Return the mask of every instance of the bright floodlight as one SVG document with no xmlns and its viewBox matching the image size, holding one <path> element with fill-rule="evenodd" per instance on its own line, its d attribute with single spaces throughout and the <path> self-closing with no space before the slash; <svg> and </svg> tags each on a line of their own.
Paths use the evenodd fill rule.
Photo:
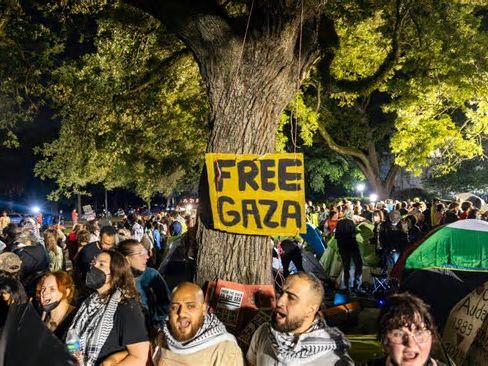
<svg viewBox="0 0 488 366">
<path fill-rule="evenodd" d="M 38 213 L 40 212 L 40 208 L 37 206 L 33 206 L 32 208 L 32 212 L 34 213 Z"/>
<path fill-rule="evenodd" d="M 363 183 L 358 183 L 356 189 L 357 187 L 357 191 L 362 192 L 365 190 L 365 184 Z"/>
<path fill-rule="evenodd" d="M 378 195 L 374 193 L 372 193 L 369 197 L 371 202 L 376 202 L 378 198 Z"/>
</svg>

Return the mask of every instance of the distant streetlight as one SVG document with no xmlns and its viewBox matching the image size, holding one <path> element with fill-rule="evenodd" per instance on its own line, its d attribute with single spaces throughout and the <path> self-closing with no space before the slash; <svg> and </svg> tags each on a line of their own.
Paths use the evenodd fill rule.
<svg viewBox="0 0 488 366">
<path fill-rule="evenodd" d="M 363 193 L 365 189 L 366 188 L 364 183 L 360 183 L 358 184 L 357 184 L 356 188 L 358 192 L 360 192 L 361 197 L 363 197 Z"/>
<path fill-rule="evenodd" d="M 371 202 L 376 202 L 378 198 L 378 195 L 375 193 L 371 193 L 373 194 L 370 194 L 369 198 Z"/>
<path fill-rule="evenodd" d="M 40 208 L 38 206 L 34 206 L 31 208 L 32 212 L 36 214 L 40 212 Z"/>
</svg>

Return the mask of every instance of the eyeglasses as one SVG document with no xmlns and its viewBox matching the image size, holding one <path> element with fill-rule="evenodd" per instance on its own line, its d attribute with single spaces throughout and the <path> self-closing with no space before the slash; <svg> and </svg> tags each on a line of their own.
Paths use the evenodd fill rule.
<svg viewBox="0 0 488 366">
<path fill-rule="evenodd" d="M 411 337 L 418 343 L 423 343 L 427 341 L 431 335 L 431 331 L 426 329 L 418 329 L 411 331 L 404 331 L 399 329 L 395 329 L 386 336 L 390 343 L 397 344 L 404 344 L 408 342 L 408 338 Z"/>
<path fill-rule="evenodd" d="M 144 250 L 141 250 L 137 252 L 135 252 L 131 254 L 128 255 L 131 256 L 148 256 L 148 252 L 145 248 Z"/>
</svg>

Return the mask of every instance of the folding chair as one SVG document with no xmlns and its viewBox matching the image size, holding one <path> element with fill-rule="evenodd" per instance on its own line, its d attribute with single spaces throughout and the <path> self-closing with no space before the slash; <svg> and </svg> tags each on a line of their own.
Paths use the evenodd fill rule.
<svg viewBox="0 0 488 366">
<path fill-rule="evenodd" d="M 388 278 L 388 274 L 386 272 L 382 271 L 380 272 L 371 272 L 371 274 L 373 282 L 372 294 L 375 295 L 376 293 L 381 291 L 381 292 L 385 293 L 389 291 L 390 289 Z"/>
</svg>

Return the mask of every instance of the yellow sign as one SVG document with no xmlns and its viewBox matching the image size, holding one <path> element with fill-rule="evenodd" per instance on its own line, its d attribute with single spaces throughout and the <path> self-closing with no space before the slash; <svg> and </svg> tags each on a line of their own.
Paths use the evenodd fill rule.
<svg viewBox="0 0 488 366">
<path fill-rule="evenodd" d="M 206 158 L 206 163 L 213 220 L 215 229 L 235 233 L 262 235 L 295 235 L 306 232 L 305 220 L 304 171 L 303 155 L 286 153 L 259 155 L 248 154 L 244 155 L 225 153 L 207 153 Z"/>
</svg>

